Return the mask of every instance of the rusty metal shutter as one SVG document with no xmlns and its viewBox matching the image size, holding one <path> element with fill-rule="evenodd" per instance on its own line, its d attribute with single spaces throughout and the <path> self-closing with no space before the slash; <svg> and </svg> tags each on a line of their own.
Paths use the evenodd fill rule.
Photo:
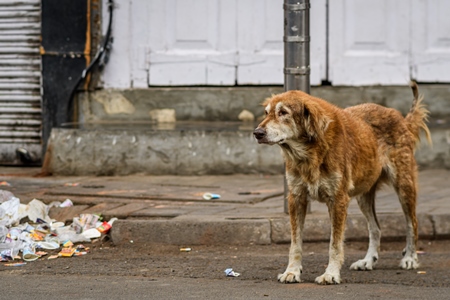
<svg viewBox="0 0 450 300">
<path fill-rule="evenodd" d="M 39 51 L 41 28 L 41 7 L 40 0 L 0 0 L 0 7 L 0 164 L 18 164 L 22 163 L 17 157 L 16 152 L 18 148 L 26 149 L 33 158 L 39 160 L 41 156 L 41 126 L 42 122 L 41 95 L 41 60 Z"/>
</svg>

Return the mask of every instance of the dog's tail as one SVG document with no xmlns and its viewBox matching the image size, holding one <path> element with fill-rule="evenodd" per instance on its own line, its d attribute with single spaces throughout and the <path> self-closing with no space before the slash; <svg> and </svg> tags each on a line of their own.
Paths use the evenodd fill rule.
<svg viewBox="0 0 450 300">
<path fill-rule="evenodd" d="M 426 136 L 428 143 L 432 145 L 431 135 L 429 130 L 426 124 L 430 112 L 426 108 L 424 104 L 422 104 L 423 99 L 423 95 L 419 95 L 418 86 L 416 82 L 412 81 L 410 83 L 414 97 L 413 103 L 411 108 L 409 112 L 405 117 L 409 131 L 413 134 L 415 138 L 416 146 L 420 140 L 420 130 L 422 129 Z"/>
</svg>

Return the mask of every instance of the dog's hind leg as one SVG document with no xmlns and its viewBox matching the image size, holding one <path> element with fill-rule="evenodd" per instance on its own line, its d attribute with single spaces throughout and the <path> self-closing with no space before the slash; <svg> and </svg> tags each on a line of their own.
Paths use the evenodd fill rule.
<svg viewBox="0 0 450 300">
<path fill-rule="evenodd" d="M 304 226 L 307 208 L 307 200 L 306 191 L 302 191 L 300 195 L 294 195 L 290 192 L 288 200 L 291 228 L 291 244 L 289 254 L 289 259 L 288 266 L 284 273 L 278 275 L 278 281 L 282 283 L 292 283 L 301 282 L 300 278 L 302 271 L 302 242 L 303 228 Z"/>
<path fill-rule="evenodd" d="M 378 256 L 380 244 L 381 232 L 378 220 L 377 220 L 375 208 L 375 200 L 376 186 L 374 186 L 369 192 L 358 197 L 357 200 L 359 206 L 368 223 L 369 237 L 369 245 L 367 253 L 364 259 L 359 260 L 354 263 L 350 266 L 350 269 L 357 270 L 372 270 L 376 264 L 378 260 Z"/>
<path fill-rule="evenodd" d="M 403 258 L 400 263 L 401 268 L 406 269 L 416 269 L 419 265 L 416 249 L 418 238 L 418 225 L 416 215 L 417 182 L 417 169 L 415 163 L 413 162 L 407 166 L 405 164 L 401 166 L 405 169 L 403 170 L 397 167 L 397 175 L 393 184 L 395 190 L 399 198 L 406 221 L 406 246 L 403 252 Z"/>
</svg>

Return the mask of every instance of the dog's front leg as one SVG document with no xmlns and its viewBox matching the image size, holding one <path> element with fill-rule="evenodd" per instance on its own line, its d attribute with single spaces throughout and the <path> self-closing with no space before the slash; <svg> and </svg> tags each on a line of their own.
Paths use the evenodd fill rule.
<svg viewBox="0 0 450 300">
<path fill-rule="evenodd" d="M 304 191 L 299 195 L 289 194 L 288 200 L 291 229 L 291 244 L 289 254 L 289 261 L 288 266 L 284 273 L 278 275 L 278 280 L 283 283 L 292 283 L 301 282 L 300 278 L 302 271 L 302 234 L 305 221 L 307 206 L 307 200 L 306 191 Z"/>
<path fill-rule="evenodd" d="M 331 233 L 329 253 L 329 262 L 324 274 L 316 278 L 315 282 L 319 284 L 339 284 L 341 281 L 340 273 L 341 267 L 344 261 L 344 255 L 343 244 L 345 227 L 347 215 L 347 210 L 349 202 L 349 197 L 345 195 L 340 197 L 336 197 L 327 203 L 331 220 Z"/>
</svg>

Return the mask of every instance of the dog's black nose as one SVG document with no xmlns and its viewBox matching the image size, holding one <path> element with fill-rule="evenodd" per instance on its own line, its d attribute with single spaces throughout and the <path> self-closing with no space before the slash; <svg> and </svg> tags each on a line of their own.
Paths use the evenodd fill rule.
<svg viewBox="0 0 450 300">
<path fill-rule="evenodd" d="M 256 139 L 259 140 L 265 137 L 266 135 L 266 130 L 262 128 L 259 127 L 255 129 L 253 133 Z"/>
</svg>

